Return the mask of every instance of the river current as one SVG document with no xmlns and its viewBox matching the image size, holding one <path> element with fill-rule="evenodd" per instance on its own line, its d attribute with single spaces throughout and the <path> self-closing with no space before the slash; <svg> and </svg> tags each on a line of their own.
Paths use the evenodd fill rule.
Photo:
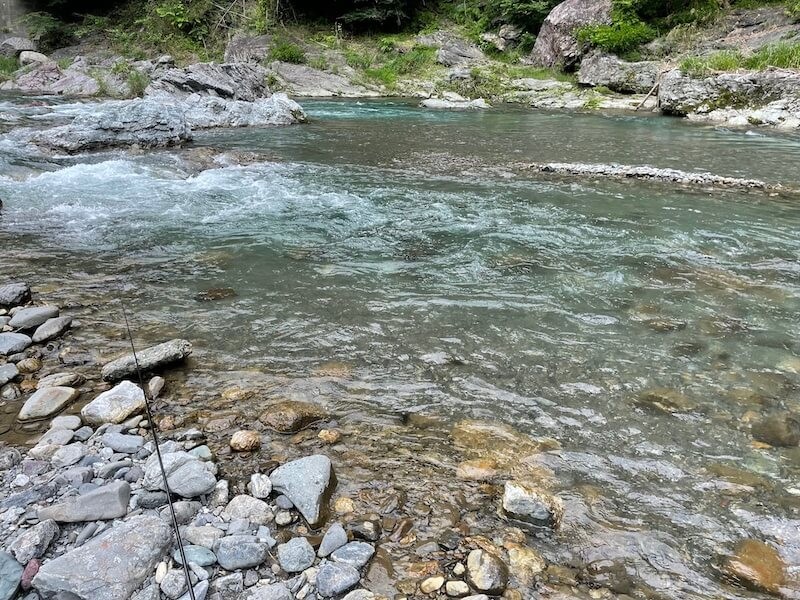
<svg viewBox="0 0 800 600">
<path fill-rule="evenodd" d="M 450 438 L 452 424 L 468 419 L 503 423 L 558 448 L 522 458 L 550 475 L 568 510 L 559 534 L 532 542 L 551 562 L 573 569 L 579 580 L 647 598 L 759 598 L 720 577 L 719 561 L 742 538 L 757 538 L 776 545 L 793 579 L 800 568 L 800 453 L 797 448 L 767 448 L 753 441 L 750 421 L 799 407 L 800 362 L 800 198 L 742 191 L 692 190 L 658 184 L 533 176 L 517 166 L 546 161 L 641 164 L 753 178 L 800 188 L 800 137 L 699 126 L 665 118 L 535 112 L 504 108 L 483 112 L 431 112 L 403 102 L 306 101 L 310 123 L 296 127 L 205 132 L 187 150 L 109 153 L 40 159 L 0 142 L 0 271 L 5 279 L 25 279 L 42 295 L 72 311 L 83 324 L 72 335 L 99 360 L 125 349 L 118 308 L 122 300 L 135 315 L 134 328 L 141 344 L 182 336 L 196 346 L 191 366 L 177 376 L 184 391 L 175 403 L 184 412 L 207 408 L 222 389 L 234 385 L 321 403 L 344 421 L 360 423 L 359 468 L 343 479 L 353 486 L 391 480 L 410 489 L 427 474 L 397 447 L 428 457 L 434 486 L 462 456 Z M 92 108 L 78 104 L 33 105 L 25 99 L 0 100 L 0 128 L 55 123 Z M 641 400 L 652 389 L 680 401 L 668 410 Z M 6 419 L 0 437 L 18 441 L 27 434 Z M 236 294 L 217 301 L 201 301 L 210 288 Z M 258 401 L 225 408 L 257 414 Z M 785 595 L 800 598 L 800 585 L 789 583 Z M 451 481 L 442 496 L 456 493 Z"/>
</svg>

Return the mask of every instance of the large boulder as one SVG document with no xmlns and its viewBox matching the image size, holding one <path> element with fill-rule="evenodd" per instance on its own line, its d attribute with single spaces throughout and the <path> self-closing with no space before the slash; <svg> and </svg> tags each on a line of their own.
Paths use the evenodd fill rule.
<svg viewBox="0 0 800 600">
<path fill-rule="evenodd" d="M 29 65 L 24 72 L 12 80 L 7 81 L 0 85 L 0 89 L 32 94 L 46 94 L 83 97 L 94 96 L 100 94 L 100 85 L 97 79 L 84 70 L 78 67 L 71 67 L 63 71 L 56 62 L 48 61 L 44 62 L 34 62 Z"/>
<path fill-rule="evenodd" d="M 168 550 L 172 542 L 172 533 L 166 522 L 155 516 L 138 516 L 116 525 L 105 533 L 53 560 L 44 563 L 33 580 L 33 586 L 42 596 L 49 597 L 60 593 L 65 597 L 76 597 L 82 600 L 129 600 L 147 577 L 152 575 L 156 565 Z"/>
<path fill-rule="evenodd" d="M 268 74 L 264 68 L 258 64 L 240 63 L 217 64 L 213 63 L 197 63 L 186 67 L 169 69 L 158 79 L 150 83 L 145 91 L 146 95 L 168 95 L 200 93 L 228 99 L 250 101 L 269 96 L 270 92 L 267 85 Z"/>
<path fill-rule="evenodd" d="M 535 43 L 530 59 L 533 64 L 544 67 L 572 69 L 580 61 L 582 54 L 581 45 L 577 38 L 578 30 L 586 26 L 611 23 L 611 14 L 612 4 L 611 0 L 565 0 L 551 11 L 543 23 Z"/>
<path fill-rule="evenodd" d="M 191 140 L 191 131 L 182 108 L 177 105 L 150 100 L 135 100 L 131 101 L 106 103 L 99 111 L 78 116 L 70 124 L 34 132 L 29 135 L 29 141 L 41 147 L 72 153 L 115 147 L 134 146 L 142 148 L 153 148 L 177 145 Z M 21 131 L 20 136 L 28 132 Z"/>
<path fill-rule="evenodd" d="M 437 49 L 436 59 L 438 63 L 448 67 L 461 67 L 472 66 L 486 62 L 486 56 L 475 44 L 449 31 L 436 31 L 436 32 L 419 36 L 416 40 L 418 44 L 433 47 Z"/>
<path fill-rule="evenodd" d="M 20 37 L 9 37 L 0 42 L 0 56 L 7 58 L 16 58 L 24 51 L 36 51 L 36 46 L 32 41 L 28 39 Z"/>
<path fill-rule="evenodd" d="M 40 64 L 50 62 L 50 58 L 43 54 L 38 52 L 26 50 L 21 52 L 19 56 L 19 60 L 20 64 L 24 66 L 31 64 Z"/>
<path fill-rule="evenodd" d="M 194 129 L 201 129 L 219 127 L 257 127 L 289 125 L 306 121 L 306 116 L 301 106 L 282 93 L 276 93 L 267 98 L 260 98 L 253 101 L 229 100 L 224 100 L 210 96 L 192 95 L 185 100 L 187 122 Z"/>
<path fill-rule="evenodd" d="M 578 74 L 578 82 L 583 85 L 594 86 L 604 86 L 614 91 L 622 93 L 647 93 L 652 89 L 659 77 L 660 63 L 652 61 L 626 62 L 615 56 L 597 52 L 586 57 L 582 60 Z"/>
<path fill-rule="evenodd" d="M 168 484 L 171 492 L 186 498 L 192 498 L 210 493 L 216 485 L 217 481 L 204 462 L 188 452 L 171 452 L 162 456 Z M 153 491 L 166 491 L 166 489 L 157 455 L 153 454 L 145 464 L 145 474 L 141 484 L 147 489 Z"/>
<path fill-rule="evenodd" d="M 137 360 L 139 368 L 142 372 L 151 371 L 183 360 L 192 353 L 191 343 L 185 340 L 175 339 L 138 351 L 135 358 L 133 354 L 128 354 L 104 365 L 101 373 L 104 380 L 109 381 L 117 380 L 137 374 Z"/>
<path fill-rule="evenodd" d="M 778 70 L 720 73 L 701 78 L 693 77 L 684 73 L 678 68 L 664 74 L 661 78 L 658 97 L 660 106 L 665 113 L 681 116 L 696 112 L 703 113 L 726 107 L 739 108 L 752 108 L 761 107 L 780 99 L 794 99 L 795 103 L 800 95 L 800 75 L 796 71 Z"/>
</svg>

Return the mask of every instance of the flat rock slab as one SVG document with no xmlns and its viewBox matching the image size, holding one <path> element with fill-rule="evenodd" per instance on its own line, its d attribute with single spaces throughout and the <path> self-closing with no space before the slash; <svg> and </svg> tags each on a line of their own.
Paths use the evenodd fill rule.
<svg viewBox="0 0 800 600">
<path fill-rule="evenodd" d="M 42 389 L 46 387 L 55 387 L 59 386 L 74 387 L 81 385 L 85 382 L 85 378 L 81 375 L 77 373 L 62 372 L 46 376 L 40 379 L 37 384 L 37 389 Z"/>
<path fill-rule="evenodd" d="M 64 316 L 66 317 L 55 317 L 47 320 L 36 329 L 32 337 L 33 343 L 41 343 L 60 336 L 71 327 L 72 321 L 72 317 Z"/>
<path fill-rule="evenodd" d="M 29 286 L 23 283 L 11 283 L 0 286 L 0 306 L 7 307 L 13 307 L 21 304 L 29 300 L 31 296 L 31 291 Z"/>
<path fill-rule="evenodd" d="M 12 328 L 25 330 L 29 329 L 33 329 L 43 324 L 49 319 L 58 317 L 59 313 L 58 307 L 54 306 L 43 306 L 27 308 L 18 311 L 13 315 L 9 324 Z"/>
<path fill-rule="evenodd" d="M 25 421 L 44 418 L 59 412 L 79 397 L 80 391 L 70 387 L 58 386 L 53 387 L 46 387 L 35 392 L 24 404 L 18 416 L 18 420 Z"/>
<path fill-rule="evenodd" d="M 38 514 L 39 521 L 51 519 L 57 522 L 79 522 L 112 519 L 123 517 L 127 512 L 131 489 L 127 482 L 114 481 L 79 497 L 70 502 L 55 505 L 41 509 Z"/>
<path fill-rule="evenodd" d="M 31 338 L 26 335 L 18 333 L 10 333 L 0 333 L 0 355 L 9 355 L 21 352 L 30 346 L 32 342 Z"/>
<path fill-rule="evenodd" d="M 205 463 L 187 452 L 173 452 L 162 455 L 163 461 L 169 487 L 172 492 L 186 498 L 191 498 L 211 492 L 216 485 L 216 477 L 206 468 Z M 166 491 L 157 455 L 153 454 L 147 461 L 145 467 L 145 474 L 142 483 L 145 488 L 152 491 Z"/>
<path fill-rule="evenodd" d="M 81 410 L 81 415 L 87 423 L 95 425 L 106 423 L 121 423 L 131 416 L 145 409 L 145 397 L 141 388 L 129 381 L 123 381 L 113 388 L 100 394 Z"/>
<path fill-rule="evenodd" d="M 111 448 L 114 452 L 121 453 L 132 454 L 141 449 L 144 444 L 144 437 L 137 435 L 130 435 L 119 433 L 106 433 L 102 435 L 101 440 L 104 446 Z"/>
<path fill-rule="evenodd" d="M 144 372 L 151 371 L 183 360 L 192 353 L 192 344 L 186 340 L 176 339 L 136 352 L 140 369 Z M 102 369 L 102 379 L 109 381 L 116 381 L 136 374 L 136 362 L 132 353 L 106 364 Z"/>
<path fill-rule="evenodd" d="M 312 528 L 322 524 L 327 513 L 328 502 L 337 482 L 330 459 L 323 455 L 316 455 L 289 462 L 279 467 L 269 475 L 274 490 L 287 496 Z"/>
<path fill-rule="evenodd" d="M 172 542 L 172 535 L 169 526 L 157 516 L 138 516 L 116 525 L 107 532 L 60 557 L 45 563 L 33 580 L 33 587 L 45 597 L 61 592 L 71 593 L 82 600 L 129 600 L 147 577 L 151 576 L 157 563 L 166 553 Z"/>
</svg>

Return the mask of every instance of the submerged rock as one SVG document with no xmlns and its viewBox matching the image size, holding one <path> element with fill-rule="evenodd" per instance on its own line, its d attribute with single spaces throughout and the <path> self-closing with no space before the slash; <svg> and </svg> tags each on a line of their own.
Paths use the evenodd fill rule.
<svg viewBox="0 0 800 600">
<path fill-rule="evenodd" d="M 45 387 L 36 391 L 25 403 L 19 413 L 18 420 L 23 421 L 39 419 L 44 418 L 59 412 L 79 397 L 80 391 L 70 387 L 60 386 L 55 386 L 51 387 Z"/>
<path fill-rule="evenodd" d="M 192 344 L 186 340 L 175 339 L 137 352 L 138 365 L 142 372 L 148 372 L 183 360 L 192 353 Z M 104 380 L 113 381 L 136 375 L 136 362 L 133 355 L 129 354 L 110 362 L 103 366 L 101 374 Z"/>
<path fill-rule="evenodd" d="M 740 584 L 754 591 L 780 595 L 780 588 L 784 585 L 786 577 L 786 566 L 780 556 L 774 548 L 760 541 L 750 539 L 740 542 L 736 547 L 732 556 L 727 559 L 723 567 L 724 574 Z"/>
<path fill-rule="evenodd" d="M 142 412 L 145 408 L 145 399 L 143 391 L 136 385 L 129 381 L 123 381 L 113 388 L 100 394 L 81 410 L 81 415 L 85 422 L 94 425 L 99 425 L 105 423 L 122 423 L 132 415 Z"/>
<path fill-rule="evenodd" d="M 281 433 L 294 433 L 314 423 L 327 418 L 327 413 L 319 407 L 311 403 L 296 401 L 282 401 L 268 407 L 266 411 L 260 415 L 259 420 L 265 425 Z"/>
<path fill-rule="evenodd" d="M 508 583 L 508 568 L 498 556 L 481 549 L 471 551 L 467 558 L 467 580 L 475 590 L 491 595 L 497 595 L 502 594 Z"/>
<path fill-rule="evenodd" d="M 583 50 L 577 38 L 577 31 L 586 26 L 611 23 L 612 0 L 566 0 L 554 8 L 545 19 L 537 36 L 529 61 L 536 65 L 549 68 L 560 67 L 567 69 L 574 67 L 581 57 Z"/>
<path fill-rule="evenodd" d="M 270 474 L 270 479 L 274 490 L 287 496 L 312 528 L 322 524 L 327 515 L 329 499 L 336 486 L 336 479 L 330 459 L 322 455 L 315 455 L 289 462 L 279 467 Z"/>
<path fill-rule="evenodd" d="M 800 445 L 800 417 L 787 413 L 782 413 L 768 416 L 752 424 L 752 436 L 757 440 L 778 447 L 791 447 Z"/>
<path fill-rule="evenodd" d="M 259 432 L 251 430 L 241 430 L 234 433 L 229 443 L 232 450 L 239 452 L 249 452 L 260 449 L 261 444 L 261 436 Z"/>
<path fill-rule="evenodd" d="M 521 521 L 539 527 L 544 527 L 555 529 L 559 528 L 564 512 L 564 505 L 560 498 L 534 489 L 522 483 L 509 481 L 505 485 L 502 501 L 502 508 L 504 513 L 513 519 Z"/>
<path fill-rule="evenodd" d="M 45 563 L 33 580 L 33 586 L 41 594 L 48 596 L 59 592 L 73 594 L 81 600 L 128 600 L 133 594 L 152 573 L 157 563 L 172 544 L 172 533 L 167 523 L 155 516 L 136 516 L 125 522 L 118 523 L 105 533 L 60 557 Z"/>
<path fill-rule="evenodd" d="M 642 407 L 656 410 L 661 412 L 668 413 L 691 411 L 694 407 L 693 403 L 684 395 L 678 391 L 666 388 L 652 388 L 641 392 L 636 401 L 636 404 Z"/>
<path fill-rule="evenodd" d="M 0 307 L 10 308 L 22 304 L 31 299 L 31 289 L 27 284 L 18 282 L 0 285 Z"/>
</svg>

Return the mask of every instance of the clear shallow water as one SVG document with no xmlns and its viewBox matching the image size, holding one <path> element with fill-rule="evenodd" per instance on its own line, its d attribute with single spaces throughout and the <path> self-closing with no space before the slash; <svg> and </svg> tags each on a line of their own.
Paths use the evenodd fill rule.
<svg viewBox="0 0 800 600">
<path fill-rule="evenodd" d="M 321 397 L 339 413 L 370 422 L 388 422 L 407 413 L 439 415 L 446 423 L 468 418 L 504 421 L 529 434 L 556 438 L 563 449 L 537 457 L 537 464 L 553 469 L 568 508 L 564 527 L 558 538 L 541 542 L 541 550 L 559 564 L 585 565 L 611 557 L 636 573 L 636 589 L 650 597 L 750 597 L 754 594 L 719 583 L 717 560 L 744 536 L 776 542 L 790 567 L 800 568 L 800 537 L 797 519 L 800 455 L 792 450 L 755 450 L 744 416 L 797 408 L 800 361 L 800 200 L 739 192 L 693 191 L 628 182 L 536 180 L 515 167 L 516 163 L 554 161 L 618 162 L 707 171 L 792 185 L 800 184 L 800 138 L 698 127 L 670 119 L 524 112 L 512 109 L 475 113 L 429 113 L 401 103 L 307 102 L 312 124 L 293 128 L 203 133 L 185 152 L 117 153 L 41 161 L 0 143 L 0 196 L 6 204 L 0 219 L 0 267 L 5 277 L 27 279 L 48 298 L 70 305 L 86 324 L 105 328 L 114 343 L 122 349 L 116 298 L 125 297 L 142 338 L 155 340 L 178 334 L 194 341 L 197 359 L 187 382 L 205 390 L 181 402 L 198 407 L 223 385 L 265 375 L 286 377 L 300 397 Z M 2 106 L 11 123 L 58 122 L 86 108 L 62 103 L 51 112 L 10 101 Z M 693 408 L 670 416 L 636 403 L 642 390 L 658 387 L 681 391 Z M 258 152 L 259 161 L 241 166 L 214 163 L 209 152 Z M 233 287 L 236 298 L 201 304 L 194 295 L 211 287 Z M 309 378 L 330 362 L 345 374 L 323 384 Z"/>
</svg>

